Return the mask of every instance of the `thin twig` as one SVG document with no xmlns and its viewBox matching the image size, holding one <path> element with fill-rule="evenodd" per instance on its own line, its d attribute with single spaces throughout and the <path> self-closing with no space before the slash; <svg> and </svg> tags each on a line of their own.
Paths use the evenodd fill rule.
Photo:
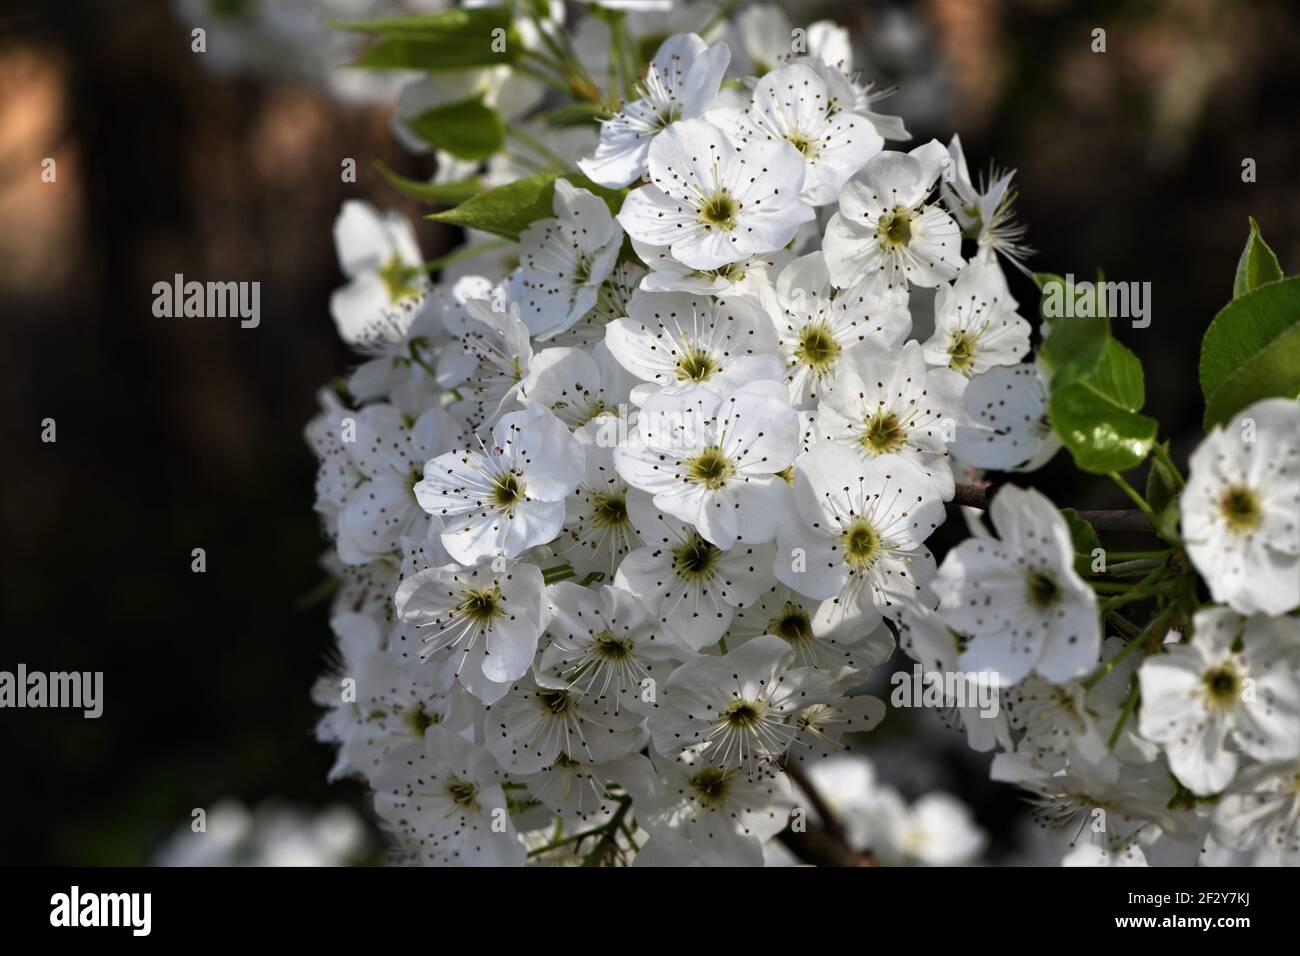
<svg viewBox="0 0 1300 956">
<path fill-rule="evenodd" d="M 1155 531 L 1152 523 L 1142 511 L 1135 509 L 1110 509 L 1104 510 L 1078 511 L 1078 515 L 1098 530 L 1113 531 Z M 953 504 L 987 510 L 998 490 L 999 486 L 989 482 L 957 483 Z"/>
</svg>

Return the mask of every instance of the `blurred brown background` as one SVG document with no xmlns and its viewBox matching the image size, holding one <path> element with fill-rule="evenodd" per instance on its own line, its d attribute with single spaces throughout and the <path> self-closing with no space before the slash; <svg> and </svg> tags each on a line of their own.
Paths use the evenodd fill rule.
<svg viewBox="0 0 1300 956">
<path fill-rule="evenodd" d="M 6 342 L 0 356 L 5 402 L 0 530 L 3 668 L 104 670 L 106 715 L 96 722 L 65 712 L 0 711 L 5 771 L 0 809 L 0 863 L 143 863 L 161 838 L 218 798 L 282 796 L 306 804 L 362 799 L 355 787 L 325 784 L 331 754 L 310 737 L 316 714 L 307 693 L 330 644 L 325 608 L 296 605 L 324 576 L 315 563 L 323 547 L 311 505 L 314 464 L 300 436 L 319 387 L 348 365 L 327 311 L 328 294 L 340 282 L 330 232 L 341 201 L 357 196 L 420 214 L 384 186 L 370 164 L 379 157 L 408 175 L 428 175 L 431 160 L 405 155 L 388 131 L 386 108 L 343 105 L 311 83 L 244 70 L 216 72 L 192 51 L 184 5 L 127 0 L 57 4 L 11 0 L 0 15 L 0 310 Z M 1020 212 L 1039 251 L 1036 269 L 1153 283 L 1154 322 L 1147 330 L 1116 329 L 1146 364 L 1149 406 L 1182 458 L 1198 438 L 1197 348 L 1202 331 L 1230 294 L 1233 270 L 1252 213 L 1288 271 L 1300 269 L 1300 141 L 1296 133 L 1300 23 L 1294 2 L 1177 1 L 1070 3 L 1065 0 L 929 0 L 921 3 L 791 4 L 796 24 L 831 12 L 869 49 L 868 74 L 903 88 L 883 109 L 902 113 L 918 139 L 960 132 L 975 173 L 991 159 L 1019 169 Z M 262 326 L 244 331 L 236 320 L 155 319 L 152 285 L 181 271 L 187 279 L 260 280 Z M 965 796 L 1006 852 L 1019 803 L 955 761 L 943 785 Z M 1120 506 L 1119 495 L 1102 481 L 1075 475 L 1062 454 L 1035 480 L 1063 505 Z M 455 238 L 419 224 L 426 257 L 436 257 Z M 342 158 L 357 158 L 359 183 L 340 182 Z M 189 572 L 193 547 L 207 549 L 207 574 Z M 40 442 L 40 421 L 56 419 L 58 443 Z M 1241 182 L 1243 158 L 1257 160 L 1258 182 Z M 1107 53 L 1090 52 L 1095 27 L 1107 30 Z M 1031 285 L 1016 280 L 1026 315 L 1034 312 Z M 57 161 L 57 183 L 41 182 L 43 158 Z"/>
</svg>

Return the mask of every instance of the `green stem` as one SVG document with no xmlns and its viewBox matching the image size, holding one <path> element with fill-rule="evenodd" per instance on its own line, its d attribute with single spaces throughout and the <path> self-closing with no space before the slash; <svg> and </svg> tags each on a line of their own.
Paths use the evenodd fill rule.
<svg viewBox="0 0 1300 956">
<path fill-rule="evenodd" d="M 517 140 L 532 150 L 538 155 L 553 165 L 557 170 L 570 171 L 574 169 L 573 165 L 561 157 L 539 140 L 519 127 L 512 124 L 507 126 L 507 135 Z"/>
<path fill-rule="evenodd" d="M 1139 508 L 1147 517 L 1153 527 L 1158 527 L 1155 514 L 1144 498 L 1117 472 L 1108 472 L 1109 476 Z"/>
<path fill-rule="evenodd" d="M 1185 480 L 1171 459 L 1166 448 L 1161 444 L 1157 444 L 1153 446 L 1155 455 L 1168 469 L 1174 477 L 1177 487 L 1181 489 L 1185 486 Z"/>
<path fill-rule="evenodd" d="M 1107 748 L 1113 751 L 1128 720 L 1136 707 L 1140 688 L 1140 684 L 1137 674 L 1131 675 L 1129 692 L 1125 700 L 1118 720 L 1107 742 Z"/>
</svg>

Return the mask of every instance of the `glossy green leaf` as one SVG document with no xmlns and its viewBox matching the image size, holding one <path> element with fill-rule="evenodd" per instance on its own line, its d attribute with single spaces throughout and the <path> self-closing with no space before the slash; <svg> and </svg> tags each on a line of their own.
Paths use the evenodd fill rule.
<svg viewBox="0 0 1300 956">
<path fill-rule="evenodd" d="M 403 194 L 430 204 L 448 206 L 454 206 L 483 191 L 484 187 L 481 179 L 473 177 L 451 183 L 431 183 L 405 177 L 395 172 L 384 163 L 376 161 L 375 166 L 388 183 Z"/>
<path fill-rule="evenodd" d="M 516 241 L 521 232 L 536 220 L 554 217 L 552 205 L 555 180 L 560 177 L 603 198 L 613 213 L 621 208 L 624 192 L 607 189 L 597 185 L 578 173 L 559 174 L 546 172 L 512 182 L 480 194 L 452 209 L 429 215 L 432 220 L 487 232 Z"/>
<path fill-rule="evenodd" d="M 1094 473 L 1121 472 L 1132 468 L 1141 463 L 1149 453 L 1157 432 L 1157 421 L 1116 404 L 1084 382 L 1075 382 L 1052 394 L 1049 404 L 1049 414 L 1054 429 L 1073 456 L 1076 463 L 1081 469 Z"/>
<path fill-rule="evenodd" d="M 505 125 L 497 111 L 486 105 L 481 96 L 435 107 L 403 122 L 406 127 L 423 141 L 458 158 L 468 160 L 482 160 L 500 151 L 505 141 Z"/>
<path fill-rule="evenodd" d="M 448 72 L 513 63 L 522 49 L 522 43 L 512 24 L 511 13 L 507 6 L 449 10 L 427 15 L 353 23 L 337 23 L 338 28 L 378 35 L 379 39 L 362 53 L 354 65 L 374 69 L 410 69 L 431 72 Z"/>
<path fill-rule="evenodd" d="M 1260 399 L 1279 396 L 1296 397 L 1300 392 L 1300 277 L 1293 277 L 1265 284 L 1233 300 L 1221 310 L 1205 333 L 1202 343 L 1199 373 L 1201 388 L 1206 401 L 1205 428 L 1224 423 L 1242 409 Z"/>
<path fill-rule="evenodd" d="M 1234 281 L 1233 296 L 1235 300 L 1264 284 L 1282 279 L 1283 273 L 1275 254 L 1263 239 L 1256 221 L 1250 216 L 1250 232 L 1238 262 Z"/>
</svg>

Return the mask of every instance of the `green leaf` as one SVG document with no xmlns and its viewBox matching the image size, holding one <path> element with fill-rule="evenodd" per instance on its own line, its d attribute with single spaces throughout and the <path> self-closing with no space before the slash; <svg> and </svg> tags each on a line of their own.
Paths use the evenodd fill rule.
<svg viewBox="0 0 1300 956">
<path fill-rule="evenodd" d="M 1077 510 L 1072 508 L 1064 508 L 1059 510 L 1065 520 L 1070 532 L 1076 557 L 1075 568 L 1078 573 L 1087 575 L 1091 570 L 1093 550 L 1101 547 L 1098 535 L 1090 523 L 1081 518 Z"/>
<path fill-rule="evenodd" d="M 499 114 L 479 97 L 435 107 L 403 122 L 405 126 L 425 142 L 458 158 L 468 160 L 483 160 L 501 150 L 505 140 L 505 126 Z"/>
<path fill-rule="evenodd" d="M 1233 300 L 1220 311 L 1207 330 L 1202 342 L 1199 375 L 1202 392 L 1206 399 L 1205 428 L 1224 423 L 1242 409 L 1260 399 L 1277 396 L 1296 397 L 1300 392 L 1300 277 L 1293 277 L 1265 284 Z"/>
<path fill-rule="evenodd" d="M 541 118 L 550 126 L 560 128 L 588 125 L 598 125 L 603 119 L 608 119 L 610 115 L 602 104 L 586 102 L 568 104 L 542 113 Z"/>
<path fill-rule="evenodd" d="M 483 183 L 477 176 L 450 183 L 431 183 L 407 178 L 397 173 L 380 161 L 376 161 L 375 166 L 390 185 L 403 194 L 430 204 L 453 206 L 459 204 L 483 191 Z"/>
<path fill-rule="evenodd" d="M 1129 349 L 1113 338 L 1107 338 L 1101 356 L 1093 372 L 1085 381 L 1089 388 L 1123 409 L 1135 412 L 1141 408 L 1145 400 L 1144 377 L 1140 361 Z"/>
<path fill-rule="evenodd" d="M 1246 244 L 1240 256 L 1234 281 L 1233 298 L 1238 298 L 1264 284 L 1282 279 L 1283 273 L 1274 252 L 1262 238 L 1258 225 L 1253 217 L 1249 217 L 1250 231 Z"/>
<path fill-rule="evenodd" d="M 602 198 L 614 213 L 620 208 L 625 193 L 596 185 L 580 174 L 543 172 L 493 189 L 469 199 L 453 209 L 429 215 L 427 219 L 487 232 L 513 240 L 518 240 L 520 233 L 536 220 L 554 217 L 552 205 L 555 180 L 561 178 Z"/>
<path fill-rule="evenodd" d="M 1179 522 L 1178 486 L 1177 477 L 1161 456 L 1154 456 L 1152 460 L 1147 480 L 1145 497 L 1156 517 L 1156 531 L 1167 540 L 1176 540 Z M 1160 445 L 1168 452 L 1169 442 L 1165 441 Z"/>
<path fill-rule="evenodd" d="M 1049 404 L 1049 414 L 1054 430 L 1070 450 L 1079 468 L 1094 473 L 1123 472 L 1141 463 L 1149 453 L 1157 432 L 1157 421 L 1117 405 L 1084 382 L 1076 382 L 1052 394 Z"/>
<path fill-rule="evenodd" d="M 1053 388 L 1061 387 L 1091 375 L 1098 365 L 1110 339 L 1108 319 L 1102 318 L 1080 318 L 1058 317 L 1053 322 L 1051 330 L 1039 351 L 1039 362 L 1047 374 Z"/>
<path fill-rule="evenodd" d="M 341 29 L 379 35 L 379 40 L 363 52 L 354 65 L 374 69 L 410 69 L 431 72 L 448 72 L 514 63 L 523 44 L 512 24 L 511 13 L 506 6 L 448 10 L 428 15 L 354 23 L 334 23 Z"/>
</svg>

